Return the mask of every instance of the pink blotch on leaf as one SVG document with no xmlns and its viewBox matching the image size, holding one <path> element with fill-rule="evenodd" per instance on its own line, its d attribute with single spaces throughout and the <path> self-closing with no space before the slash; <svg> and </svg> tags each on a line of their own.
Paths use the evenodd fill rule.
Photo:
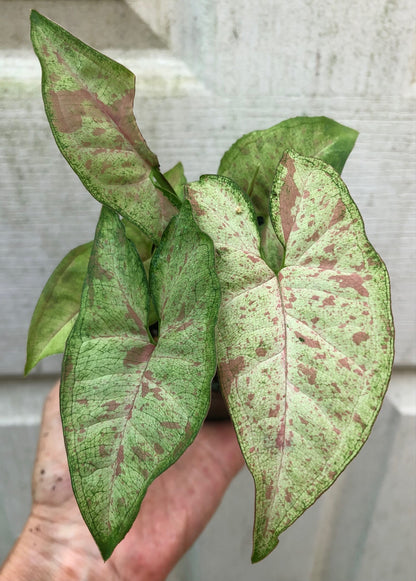
<svg viewBox="0 0 416 581">
<path fill-rule="evenodd" d="M 341 199 L 339 199 L 335 207 L 329 223 L 328 228 L 329 229 L 341 220 L 342 220 L 345 215 L 346 209 L 346 207 L 344 203 Z"/>
<path fill-rule="evenodd" d="M 294 209 L 296 208 L 297 202 L 301 197 L 301 194 L 294 180 L 295 170 L 294 161 L 286 154 L 282 163 L 286 165 L 287 169 L 287 173 L 285 177 L 285 182 L 283 185 L 280 196 L 280 217 L 285 241 L 287 241 L 295 222 L 296 222 Z"/>
<path fill-rule="evenodd" d="M 345 368 L 349 370 L 351 370 L 350 364 L 349 363 L 348 358 L 345 357 L 345 358 L 339 360 L 340 365 Z"/>
<path fill-rule="evenodd" d="M 337 263 L 337 259 L 329 260 L 330 259 L 325 259 L 320 262 L 319 267 L 320 268 L 324 270 L 333 270 L 334 268 Z"/>
<path fill-rule="evenodd" d="M 263 357 L 267 354 L 267 350 L 266 349 L 262 347 L 258 347 L 256 350 L 256 355 L 259 357 Z"/>
<path fill-rule="evenodd" d="M 353 421 L 359 424 L 364 428 L 366 427 L 366 426 L 365 422 L 364 422 L 359 414 L 355 412 L 353 416 Z"/>
<path fill-rule="evenodd" d="M 315 385 L 316 381 L 316 375 L 317 373 L 315 369 L 311 367 L 301 364 L 299 365 L 299 370 L 307 379 L 309 384 L 311 385 Z"/>
<path fill-rule="evenodd" d="M 347 275 L 335 275 L 330 277 L 330 280 L 333 280 L 337 282 L 341 288 L 350 288 L 355 290 L 361 296 L 368 296 L 368 291 L 363 285 L 363 278 L 355 273 Z"/>
<path fill-rule="evenodd" d="M 151 355 L 155 348 L 155 345 L 149 343 L 143 346 L 134 347 L 128 351 L 123 361 L 123 366 L 128 367 L 135 366 L 148 361 Z"/>
<path fill-rule="evenodd" d="M 319 342 L 319 341 L 306 337 L 302 335 L 298 332 L 296 330 L 295 334 L 297 338 L 298 339 L 307 346 L 313 348 L 320 348 L 321 346 Z"/>
<path fill-rule="evenodd" d="M 353 335 L 353 340 L 355 344 L 360 345 L 361 342 L 366 341 L 369 339 L 369 335 L 367 333 L 363 332 L 358 332 Z"/>
<path fill-rule="evenodd" d="M 115 401 L 116 400 L 112 400 L 102 404 L 101 407 L 106 408 L 107 408 L 106 411 L 109 412 L 115 411 L 121 404 Z"/>
<path fill-rule="evenodd" d="M 332 294 L 330 297 L 327 297 L 323 300 L 322 305 L 325 306 L 334 306 L 335 304 L 335 298 Z"/>
<path fill-rule="evenodd" d="M 156 454 L 160 455 L 164 453 L 164 450 L 162 446 L 156 442 L 155 444 L 154 442 L 154 449 L 156 453 Z"/>
<path fill-rule="evenodd" d="M 121 474 L 121 466 L 124 460 L 124 449 L 123 445 L 120 445 L 118 451 L 117 455 L 116 464 L 115 475 L 118 476 Z"/>
</svg>

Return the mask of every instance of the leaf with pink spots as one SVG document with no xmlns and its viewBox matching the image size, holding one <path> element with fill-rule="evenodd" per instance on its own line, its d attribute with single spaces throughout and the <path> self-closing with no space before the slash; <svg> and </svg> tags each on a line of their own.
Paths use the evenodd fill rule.
<svg viewBox="0 0 416 581">
<path fill-rule="evenodd" d="M 148 147 L 137 126 L 133 111 L 133 104 L 135 89 L 135 77 L 129 70 L 85 44 L 53 22 L 33 10 L 31 16 L 31 37 L 34 48 L 42 67 L 42 92 L 46 114 L 59 149 L 86 188 L 97 200 L 113 209 L 135 224 L 157 244 L 171 217 L 175 214 L 180 203 L 174 191 L 160 172 L 157 158 Z"/>
<path fill-rule="evenodd" d="M 305 156 L 316 157 L 332 165 L 337 172 L 341 172 L 358 136 L 356 131 L 326 117 L 295 117 L 281 122 L 269 128 L 248 133 L 236 141 L 224 155 L 217 172 L 234 180 L 250 198 L 259 221 L 259 227 L 263 252 L 266 261 L 276 273 L 281 265 L 283 250 L 276 239 L 269 215 L 269 199 L 274 176 L 279 162 L 285 150 L 292 148 Z"/>
<path fill-rule="evenodd" d="M 378 413 L 390 375 L 393 355 L 393 336 L 388 275 L 383 263 L 367 240 L 359 213 L 337 173 L 328 165 L 316 159 L 301 157 L 294 153 L 285 155 L 274 182 L 271 204 L 272 223 L 284 251 L 283 265 L 277 276 L 263 260 L 255 214 L 250 202 L 236 184 L 224 177 L 208 176 L 188 186 L 187 193 L 199 226 L 213 239 L 217 254 L 217 267 L 222 293 L 217 329 L 217 351 L 220 381 L 246 462 L 255 480 L 256 496 L 253 561 L 261 560 L 276 546 L 279 534 L 297 519 L 332 483 L 362 446 Z"/>
<path fill-rule="evenodd" d="M 213 242 L 200 231 L 193 220 L 189 204 L 185 203 L 169 225 L 152 259 L 149 283 L 142 263 L 133 244 L 126 237 L 124 227 L 116 213 L 104 207 L 98 225 L 81 302 L 80 312 L 66 345 L 61 386 L 61 412 L 68 458 L 74 492 L 82 514 L 103 555 L 107 558 L 132 525 L 148 486 L 159 474 L 178 459 L 197 434 L 208 411 L 211 381 L 216 367 L 214 332 L 219 303 L 219 286 L 214 264 Z M 149 304 L 151 296 L 159 316 L 159 337 L 155 340 L 149 330 Z"/>
</svg>

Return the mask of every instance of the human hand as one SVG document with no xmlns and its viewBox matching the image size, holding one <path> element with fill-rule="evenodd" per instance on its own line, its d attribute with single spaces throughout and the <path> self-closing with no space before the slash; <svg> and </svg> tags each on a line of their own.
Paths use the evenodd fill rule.
<svg viewBox="0 0 416 581">
<path fill-rule="evenodd" d="M 31 514 L 22 534 L 1 571 L 0 580 L 5 581 L 14 579 L 37 581 L 80 579 L 91 581 L 162 581 L 197 538 L 216 510 L 226 489 L 243 464 L 243 460 L 231 422 L 206 422 L 194 442 L 185 452 L 178 461 L 152 483 L 143 501 L 139 514 L 130 531 L 114 551 L 110 558 L 104 563 L 97 547 L 81 516 L 72 491 L 64 446 L 59 410 L 59 383 L 50 392 L 45 405 L 32 481 L 33 504 Z"/>
</svg>

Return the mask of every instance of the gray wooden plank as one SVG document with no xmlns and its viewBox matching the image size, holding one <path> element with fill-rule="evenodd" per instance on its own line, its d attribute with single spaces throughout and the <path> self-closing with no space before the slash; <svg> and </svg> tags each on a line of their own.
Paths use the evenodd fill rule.
<svg viewBox="0 0 416 581">
<path fill-rule="evenodd" d="M 133 48 L 140 49 L 163 48 L 164 43 L 146 24 L 140 16 L 130 8 L 127 3 L 116 0 L 76 0 L 72 3 L 53 0 L 15 0 L 11 1 L 0 1 L 2 18 L 0 20 L 0 49 L 21 48 L 30 47 L 30 39 L 28 34 L 30 10 L 34 8 L 67 29 L 80 38 L 88 37 L 88 43 L 99 49 L 115 47 L 128 49 Z M 91 22 L 91 14 L 94 14 L 94 26 Z"/>
</svg>

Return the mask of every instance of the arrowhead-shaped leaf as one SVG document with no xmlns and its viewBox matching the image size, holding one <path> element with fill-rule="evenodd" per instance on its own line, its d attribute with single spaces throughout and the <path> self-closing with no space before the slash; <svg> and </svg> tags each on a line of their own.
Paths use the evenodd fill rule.
<svg viewBox="0 0 416 581">
<path fill-rule="evenodd" d="M 216 366 L 214 332 L 219 302 L 219 287 L 214 265 L 214 252 L 211 240 L 195 226 L 189 204 L 184 204 L 178 216 L 172 219 L 152 260 L 150 279 L 151 294 L 160 317 L 158 342 L 153 340 L 148 330 L 149 288 L 144 268 L 133 245 L 126 239 L 123 226 L 115 213 L 103 207 L 98 227 L 81 302 L 80 313 L 66 346 L 61 387 L 61 412 L 73 487 L 81 512 L 103 555 L 107 558 L 132 525 L 149 484 L 181 455 L 197 434 L 209 407 L 211 382 Z"/>
<path fill-rule="evenodd" d="M 280 268 L 284 250 L 276 240 L 269 218 L 269 201 L 271 188 L 277 165 L 285 150 L 292 148 L 305 156 L 316 157 L 331 164 L 340 174 L 358 136 L 356 131 L 325 117 L 296 117 L 282 122 L 270 128 L 249 133 L 238 139 L 224 155 L 221 161 L 218 173 L 231 178 L 249 195 L 259 220 L 262 248 L 268 264 L 276 273 Z"/>
<path fill-rule="evenodd" d="M 388 275 L 382 262 L 367 240 L 359 213 L 337 173 L 323 162 L 290 154 L 284 158 L 273 186 L 272 220 L 285 251 L 283 268 L 276 277 L 261 258 L 259 234 L 251 205 L 239 188 L 226 178 L 206 177 L 188 187 L 187 192 L 198 224 L 213 239 L 218 255 L 217 266 L 222 292 L 217 331 L 217 350 L 220 380 L 246 461 L 256 483 L 256 509 L 253 562 L 264 558 L 277 544 L 279 535 L 327 489 L 358 451 L 368 436 L 379 409 L 390 376 L 393 354 L 393 336 Z"/>
<path fill-rule="evenodd" d="M 67 338 L 74 324 L 79 311 L 81 293 L 91 252 L 92 242 L 74 248 L 68 253 L 56 268 L 48 280 L 36 305 L 32 318 L 29 330 L 27 344 L 27 356 L 25 368 L 25 374 L 29 373 L 32 368 L 41 360 L 50 355 L 63 352 Z"/>
<path fill-rule="evenodd" d="M 129 70 L 86 45 L 56 24 L 32 10 L 31 17 L 31 36 L 33 45 L 42 67 L 42 91 L 46 112 L 54 137 L 61 152 L 91 194 L 99 201 L 115 210 L 138 226 L 157 244 L 166 226 L 180 204 L 173 190 L 167 186 L 164 191 L 170 200 L 162 194 L 154 182 L 166 183 L 158 169 L 158 160 L 148 147 L 137 126 L 133 111 L 135 77 Z"/>
</svg>

